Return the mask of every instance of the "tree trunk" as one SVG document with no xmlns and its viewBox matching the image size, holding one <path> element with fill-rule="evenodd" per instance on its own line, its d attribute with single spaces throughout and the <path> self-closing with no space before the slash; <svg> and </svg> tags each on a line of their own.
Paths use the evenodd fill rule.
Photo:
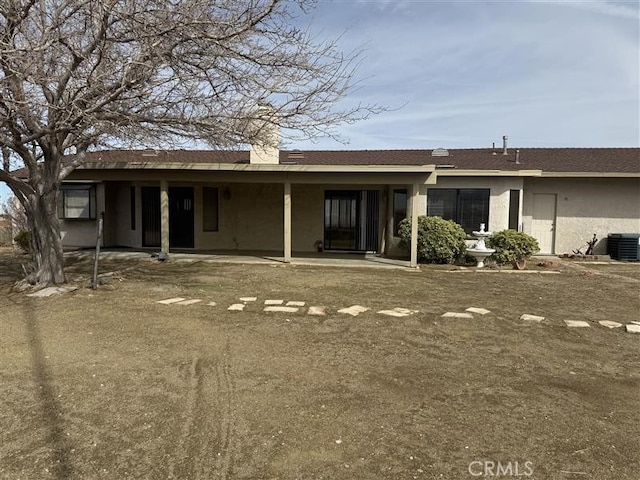
<svg viewBox="0 0 640 480">
<path fill-rule="evenodd" d="M 33 194 L 29 196 L 25 205 L 25 210 L 32 235 L 31 241 L 32 245 L 31 251 L 34 264 L 34 271 L 29 274 L 26 280 L 30 283 L 45 286 L 65 283 L 63 267 L 64 260 L 59 221 L 57 217 L 57 190 L 54 190 L 44 194 Z"/>
</svg>

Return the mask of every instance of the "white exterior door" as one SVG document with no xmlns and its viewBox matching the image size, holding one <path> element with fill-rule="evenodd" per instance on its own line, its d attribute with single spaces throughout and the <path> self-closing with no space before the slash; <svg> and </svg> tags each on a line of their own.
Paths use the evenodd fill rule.
<svg viewBox="0 0 640 480">
<path fill-rule="evenodd" d="M 556 194 L 533 194 L 533 201 L 532 236 L 538 240 L 540 247 L 540 253 L 545 254 L 554 254 L 554 249 L 556 214 Z"/>
</svg>

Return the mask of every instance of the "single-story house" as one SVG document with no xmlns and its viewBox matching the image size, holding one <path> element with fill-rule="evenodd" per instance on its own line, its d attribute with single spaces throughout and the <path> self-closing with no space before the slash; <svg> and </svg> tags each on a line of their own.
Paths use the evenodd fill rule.
<svg viewBox="0 0 640 480">
<path fill-rule="evenodd" d="M 610 233 L 640 233 L 640 148 L 507 148 L 506 139 L 502 148 L 436 150 L 283 151 L 273 148 L 256 148 L 246 151 L 130 151 L 102 151 L 89 154 L 86 162 L 70 175 L 61 190 L 59 209 L 64 246 L 87 247 L 95 244 L 97 218 L 104 212 L 103 246 L 148 247 L 167 252 L 175 250 L 200 251 L 233 250 L 282 251 L 286 262 L 294 252 L 331 251 L 364 251 L 390 255 L 399 255 L 397 225 L 406 216 L 416 221 L 418 215 L 432 215 L 454 220 L 470 233 L 484 223 L 489 231 L 516 229 L 536 237 L 544 254 L 561 254 L 585 246 L 595 233 L 602 240 Z M 595 253 L 606 253 L 606 240 L 597 243 Z M 418 258 L 414 249 L 410 256 L 414 266 Z"/>
</svg>

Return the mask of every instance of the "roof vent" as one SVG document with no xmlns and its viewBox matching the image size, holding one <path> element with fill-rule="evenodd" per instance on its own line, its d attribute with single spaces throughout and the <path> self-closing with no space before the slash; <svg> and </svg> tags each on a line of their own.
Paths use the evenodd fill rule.
<svg viewBox="0 0 640 480">
<path fill-rule="evenodd" d="M 431 156 L 434 157 L 447 157 L 449 156 L 449 152 L 447 149 L 443 148 L 437 148 L 433 150 L 432 149 Z"/>
<path fill-rule="evenodd" d="M 141 155 L 149 157 L 150 156 L 158 156 L 158 151 L 153 149 L 146 149 L 148 150 L 144 150 Z"/>
<path fill-rule="evenodd" d="M 289 152 L 288 157 L 290 159 L 297 159 L 304 158 L 304 153 L 300 150 L 293 150 Z"/>
<path fill-rule="evenodd" d="M 434 167 L 437 169 L 453 169 L 457 167 L 455 165 L 447 164 L 438 164 Z"/>
</svg>

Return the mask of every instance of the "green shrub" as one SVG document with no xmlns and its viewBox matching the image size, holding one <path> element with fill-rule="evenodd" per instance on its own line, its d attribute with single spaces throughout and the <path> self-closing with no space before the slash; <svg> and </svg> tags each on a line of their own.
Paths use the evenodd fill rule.
<svg viewBox="0 0 640 480">
<path fill-rule="evenodd" d="M 417 247 L 418 255 L 418 259 L 428 263 L 453 263 L 463 258 L 466 252 L 466 246 L 465 241 L 466 235 L 462 227 L 456 223 L 450 220 L 445 220 L 439 217 L 434 217 L 420 216 L 418 219 L 418 243 Z M 400 246 L 406 250 L 410 250 L 411 238 L 411 224 L 410 219 L 404 219 L 399 226 L 399 234 L 401 239 Z"/>
<path fill-rule="evenodd" d="M 31 242 L 32 236 L 31 232 L 26 230 L 21 230 L 14 238 L 15 243 L 25 252 L 31 251 Z"/>
<path fill-rule="evenodd" d="M 537 240 L 533 237 L 525 233 L 512 230 L 505 230 L 491 234 L 486 241 L 486 246 L 497 251 L 488 258 L 499 264 L 512 263 L 519 260 L 525 260 L 540 250 Z"/>
</svg>

